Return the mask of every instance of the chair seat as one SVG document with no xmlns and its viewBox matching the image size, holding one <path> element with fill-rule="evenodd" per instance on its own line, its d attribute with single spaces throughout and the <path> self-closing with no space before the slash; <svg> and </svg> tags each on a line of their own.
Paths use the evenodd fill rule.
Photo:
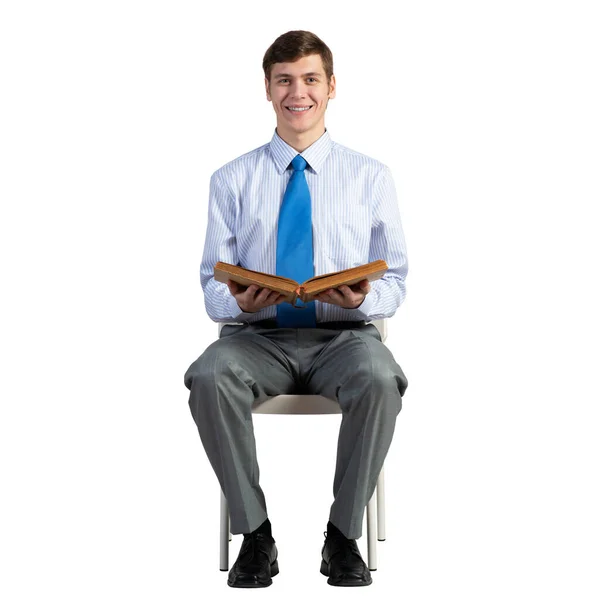
<svg viewBox="0 0 600 600">
<path fill-rule="evenodd" d="M 335 400 L 319 395 L 278 395 L 259 402 L 255 402 L 252 408 L 252 412 L 258 414 L 310 415 L 337 414 L 342 413 L 339 403 Z"/>
</svg>

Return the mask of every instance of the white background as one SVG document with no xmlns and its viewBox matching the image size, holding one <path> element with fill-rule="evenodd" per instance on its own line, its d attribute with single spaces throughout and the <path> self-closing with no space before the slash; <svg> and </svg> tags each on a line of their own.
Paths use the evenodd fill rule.
<svg viewBox="0 0 600 600">
<path fill-rule="evenodd" d="M 189 411 L 183 372 L 217 336 L 217 325 L 206 316 L 199 278 L 210 174 L 226 162 L 271 140 L 276 116 L 264 94 L 262 57 L 275 38 L 290 29 L 309 29 L 333 50 L 338 89 L 325 120 L 333 140 L 385 162 L 394 174 L 409 256 L 408 297 L 389 323 L 389 345 L 410 381 L 386 464 L 387 541 L 379 545 L 379 567 L 372 586 L 355 593 L 412 599 L 599 598 L 600 547 L 598 340 L 598 221 L 600 145 L 599 23 L 591 2 L 432 2 L 295 2 L 139 2 L 121 0 L 98 2 L 4 2 L 0 11 L 0 120 L 2 307 L 0 596 L 9 599 L 188 599 L 254 592 L 231 591 L 218 567 L 218 486 Z M 263 595 L 353 594 L 328 587 L 318 568 L 330 503 L 339 417 L 256 417 L 255 427 L 262 482 L 279 551 L 281 572 Z M 237 555 L 242 536 L 233 536 L 230 565 Z M 358 543 L 366 557 L 366 531 Z"/>
</svg>

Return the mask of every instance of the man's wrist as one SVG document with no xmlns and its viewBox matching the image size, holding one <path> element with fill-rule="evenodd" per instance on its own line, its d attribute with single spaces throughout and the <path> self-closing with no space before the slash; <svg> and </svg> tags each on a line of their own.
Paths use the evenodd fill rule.
<svg viewBox="0 0 600 600">
<path fill-rule="evenodd" d="M 360 305 L 353 309 L 346 309 L 355 311 L 356 316 L 363 320 L 369 320 L 369 314 L 372 313 L 375 299 L 372 292 L 366 295 Z"/>
<path fill-rule="evenodd" d="M 245 317 L 256 313 L 251 313 L 243 310 L 239 305 L 237 301 L 233 295 L 229 295 L 229 302 L 230 312 L 233 318 L 240 321 L 243 321 Z"/>
<path fill-rule="evenodd" d="M 247 314 L 254 314 L 260 311 L 247 311 L 240 307 L 239 303 L 238 302 L 238 307 L 239 307 L 241 311 Z"/>
<path fill-rule="evenodd" d="M 353 310 L 357 309 L 364 303 L 366 296 L 362 300 L 357 306 L 351 307 L 341 307 L 347 310 Z"/>
</svg>

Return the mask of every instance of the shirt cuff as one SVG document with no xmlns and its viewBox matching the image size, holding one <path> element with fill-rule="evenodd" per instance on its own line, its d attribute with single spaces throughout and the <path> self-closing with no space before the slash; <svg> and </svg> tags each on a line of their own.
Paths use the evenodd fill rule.
<svg viewBox="0 0 600 600">
<path fill-rule="evenodd" d="M 247 323 L 249 318 L 253 317 L 258 313 L 254 312 L 246 312 L 242 311 L 237 302 L 234 296 L 230 295 L 229 298 L 229 314 L 233 315 L 232 318 L 237 322 L 242 322 Z"/>
<path fill-rule="evenodd" d="M 368 293 L 365 297 L 363 301 L 360 306 L 354 309 L 344 309 L 357 317 L 356 320 L 360 320 L 369 321 L 369 315 L 372 311 L 373 306 L 375 301 L 375 297 L 373 293 Z"/>
</svg>

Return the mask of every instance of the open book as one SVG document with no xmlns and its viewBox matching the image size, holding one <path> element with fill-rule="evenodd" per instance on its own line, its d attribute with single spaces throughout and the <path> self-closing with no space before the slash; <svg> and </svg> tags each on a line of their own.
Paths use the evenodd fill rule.
<svg viewBox="0 0 600 600">
<path fill-rule="evenodd" d="M 249 286 L 253 284 L 275 291 L 286 296 L 286 301 L 295 306 L 298 298 L 305 304 L 314 300 L 314 296 L 328 289 L 346 285 L 351 286 L 365 279 L 372 281 L 379 279 L 387 272 L 388 266 L 384 260 L 377 260 L 367 264 L 340 271 L 314 277 L 302 283 L 281 276 L 268 274 L 248 269 L 219 261 L 214 268 L 214 279 L 223 283 L 232 280 L 244 286 Z"/>
</svg>

